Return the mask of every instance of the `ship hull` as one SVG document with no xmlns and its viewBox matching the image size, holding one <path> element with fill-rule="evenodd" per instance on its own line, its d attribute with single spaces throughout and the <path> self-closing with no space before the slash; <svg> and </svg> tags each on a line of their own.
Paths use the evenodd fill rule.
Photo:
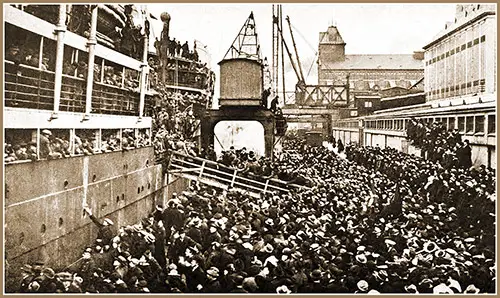
<svg viewBox="0 0 500 298">
<path fill-rule="evenodd" d="M 84 249 L 93 243 L 97 235 L 97 228 L 84 213 L 82 207 L 86 201 L 98 218 L 106 217 L 111 219 L 116 227 L 138 223 L 151 212 L 156 204 L 164 204 L 173 192 L 182 191 L 187 186 L 185 179 L 169 180 L 163 174 L 162 165 L 155 165 L 153 147 L 85 156 L 80 156 L 56 160 L 31 162 L 5 165 L 5 223 L 5 251 L 8 264 L 6 280 L 6 292 L 15 292 L 21 277 L 21 269 L 23 265 L 40 261 L 57 270 L 65 269 L 71 264 L 76 267 Z"/>
</svg>

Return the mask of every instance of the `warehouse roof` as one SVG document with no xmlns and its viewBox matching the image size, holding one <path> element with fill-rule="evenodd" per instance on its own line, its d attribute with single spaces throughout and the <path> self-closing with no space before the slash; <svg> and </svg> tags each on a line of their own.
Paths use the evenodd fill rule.
<svg viewBox="0 0 500 298">
<path fill-rule="evenodd" d="M 322 70 L 329 69 L 418 69 L 423 70 L 424 68 L 423 60 L 414 59 L 413 54 L 368 54 L 366 55 L 362 54 L 360 55 L 345 55 L 345 61 L 325 62 L 321 63 L 320 67 Z"/>
</svg>

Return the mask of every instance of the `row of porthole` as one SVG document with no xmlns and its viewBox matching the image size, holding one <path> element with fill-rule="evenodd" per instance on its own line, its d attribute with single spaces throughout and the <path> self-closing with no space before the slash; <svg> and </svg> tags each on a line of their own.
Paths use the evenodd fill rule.
<svg viewBox="0 0 500 298">
<path fill-rule="evenodd" d="M 140 194 L 145 189 L 144 186 L 141 186 L 137 188 L 137 193 Z M 150 189 L 151 188 L 151 184 L 152 183 L 148 182 L 147 187 L 147 189 Z"/>
<path fill-rule="evenodd" d="M 125 199 L 125 195 L 121 193 L 121 197 L 119 194 L 116 198 L 116 202 L 118 202 L 121 200 L 120 199 L 124 201 Z M 20 243 L 18 244 L 22 244 L 24 241 L 25 235 L 22 231 L 20 234 L 19 241 Z M 58 221 L 58 227 L 60 228 L 63 226 L 64 222 L 63 218 L 61 216 Z M 46 230 L 46 225 L 44 224 L 42 224 L 40 230 L 41 234 L 45 234 Z M 142 187 L 138 187 L 138 193 L 144 191 L 144 186 L 140 186 Z M 148 182 L 147 187 L 149 189 L 151 188 L 151 184 L 152 183 Z M 67 185 L 67 181 L 65 181 L 65 188 Z"/>
<path fill-rule="evenodd" d="M 19 241 L 21 245 L 24 241 L 25 235 L 22 231 L 20 234 Z M 46 230 L 46 225 L 42 223 L 40 230 L 41 234 L 45 234 Z M 63 226 L 64 222 L 63 218 L 59 218 L 58 223 L 58 227 L 60 228 Z M 116 202 L 119 202 L 121 198 L 121 200 L 125 200 L 125 196 L 123 193 L 120 198 L 120 196 L 116 196 Z M 65 190 L 67 188 L 69 184 L 68 180 L 65 180 L 63 185 Z M 140 186 L 142 187 L 138 187 L 138 194 L 143 191 L 144 191 L 144 186 Z M 92 177 L 92 182 L 95 182 L 97 178 L 98 177 L 94 174 Z M 147 186 L 147 190 L 151 188 L 151 184 L 152 183 L 148 182 Z M 146 167 L 150 166 L 149 165 L 149 160 L 146 160 Z M 125 170 L 129 167 L 126 163 L 124 166 L 124 170 Z"/>
<path fill-rule="evenodd" d="M 23 243 L 25 238 L 25 234 L 22 232 L 21 231 L 19 238 L 19 244 L 21 244 Z M 40 228 L 40 232 L 41 234 L 45 234 L 46 230 L 46 225 L 44 224 L 42 224 Z M 60 217 L 58 221 L 58 227 L 61 228 L 63 227 L 64 221 L 62 217 Z"/>
<path fill-rule="evenodd" d="M 65 180 L 63 185 L 64 189 L 67 189 L 69 185 L 69 184 L 68 180 Z M 92 177 L 92 182 L 96 182 L 97 176 L 94 174 Z M 123 167 L 125 171 L 126 170 L 128 169 L 128 165 L 126 163 Z M 146 160 L 146 167 L 149 167 L 149 160 Z M 150 187 L 149 182 L 148 184 L 148 190 Z M 142 188 L 141 192 L 143 190 Z"/>
</svg>

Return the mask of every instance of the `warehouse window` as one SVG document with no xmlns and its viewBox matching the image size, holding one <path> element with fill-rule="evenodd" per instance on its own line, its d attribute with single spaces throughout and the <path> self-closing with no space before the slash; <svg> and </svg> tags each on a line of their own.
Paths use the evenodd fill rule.
<svg viewBox="0 0 500 298">
<path fill-rule="evenodd" d="M 483 116 L 475 116 L 475 125 L 474 132 L 477 133 L 484 133 L 484 125 L 485 117 Z"/>
<path fill-rule="evenodd" d="M 450 117 L 449 120 L 448 129 L 449 129 L 453 130 L 455 127 L 455 117 Z"/>
<path fill-rule="evenodd" d="M 492 134 L 496 133 L 496 122 L 495 115 L 488 115 L 488 134 Z"/>
<path fill-rule="evenodd" d="M 364 102 L 365 108 L 371 108 L 372 106 L 372 102 L 370 101 L 366 101 Z"/>
<path fill-rule="evenodd" d="M 466 118 L 466 133 L 472 133 L 474 130 L 474 118 L 473 116 L 469 116 L 467 117 Z"/>
<path fill-rule="evenodd" d="M 458 128 L 460 132 L 465 132 L 465 117 L 458 117 Z"/>
</svg>

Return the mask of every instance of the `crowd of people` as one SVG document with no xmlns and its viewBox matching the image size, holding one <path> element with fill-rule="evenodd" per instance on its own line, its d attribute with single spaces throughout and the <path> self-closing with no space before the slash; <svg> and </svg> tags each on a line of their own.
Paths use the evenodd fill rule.
<svg viewBox="0 0 500 298">
<path fill-rule="evenodd" d="M 177 62 L 168 61 L 166 67 L 167 71 L 167 82 L 171 85 L 177 84 L 181 86 L 185 86 L 203 89 L 208 91 L 212 90 L 214 81 L 213 74 L 208 67 L 206 63 L 195 63 Z M 160 63 L 158 59 L 154 57 L 149 57 L 148 62 L 151 69 L 150 74 L 150 82 L 152 88 L 157 88 L 160 83 L 161 74 L 160 67 Z"/>
<path fill-rule="evenodd" d="M 193 48 L 191 51 L 187 40 L 181 44 L 181 42 L 174 37 L 168 40 L 167 45 L 167 55 L 171 57 L 184 58 L 196 62 L 200 62 L 198 53 L 196 48 L 197 46 L 196 41 L 193 42 Z M 157 37 L 155 44 L 156 52 L 160 54 L 160 41 Z"/>
<path fill-rule="evenodd" d="M 471 154 L 471 148 L 469 144 L 469 140 L 463 140 L 458 129 L 447 129 L 445 124 L 439 121 L 431 122 L 426 122 L 421 119 L 411 119 L 408 123 L 406 131 L 408 140 L 416 147 L 422 150 L 422 154 L 432 161 L 440 163 L 447 168 L 460 167 L 469 169 L 472 165 Z"/>
<path fill-rule="evenodd" d="M 116 229 L 109 219 L 94 220 L 99 229 L 97 241 L 85 250 L 79 263 L 61 273 L 41 267 L 28 267 L 20 292 L 69 292 L 112 293 L 135 292 L 199 293 L 383 293 L 495 293 L 495 176 L 492 170 L 484 167 L 474 170 L 457 167 L 448 169 L 435 162 L 389 149 L 346 146 L 346 158 L 339 157 L 336 152 L 323 147 L 310 147 L 302 140 L 292 139 L 284 142 L 286 154 L 280 155 L 279 172 L 290 170 L 306 177 L 311 187 L 288 193 L 264 195 L 256 198 L 234 190 L 221 190 L 194 183 L 187 190 L 172 197 L 165 206 L 156 206 L 149 216 L 137 224 Z"/>
<path fill-rule="evenodd" d="M 212 145 L 211 144 L 207 150 L 202 150 L 200 154 L 201 157 L 220 163 L 231 168 L 239 170 L 240 174 L 246 176 L 253 178 L 272 178 L 275 174 L 274 170 L 275 164 L 267 157 L 258 155 L 252 150 L 247 151 L 246 146 L 236 150 L 234 146 L 232 146 L 227 150 L 222 150 L 220 157 L 217 157 Z"/>
<path fill-rule="evenodd" d="M 6 52 L 5 59 L 14 63 L 14 65 L 19 69 L 15 72 L 19 75 L 22 75 L 22 72 L 18 65 L 27 65 L 32 67 L 39 68 L 39 67 L 43 70 L 49 70 L 53 71 L 54 67 L 50 61 L 53 61 L 53 57 L 50 57 L 45 51 L 41 63 L 38 52 L 36 49 L 26 46 L 20 45 L 16 43 L 12 43 L 6 48 Z"/>
<path fill-rule="evenodd" d="M 194 115 L 193 106 L 198 99 L 198 95 L 187 92 L 173 92 L 165 88 L 158 90 L 162 92 L 158 101 L 151 105 L 151 110 L 147 112 L 152 116 L 153 143 L 156 155 L 160 156 L 169 150 L 181 150 L 194 156 L 198 155 L 197 147 L 194 141 L 194 136 L 197 126 L 198 121 Z"/>
<path fill-rule="evenodd" d="M 70 141 L 68 130 L 59 130 L 56 132 L 46 129 L 40 131 L 38 148 L 36 141 L 32 141 L 31 136 L 27 136 L 25 132 L 20 134 L 8 132 L 6 138 L 4 149 L 4 159 L 5 163 L 28 160 L 34 161 L 38 160 L 66 158 L 73 156 L 84 155 L 91 155 L 99 153 L 126 150 L 145 147 L 150 145 L 150 138 L 148 130 L 139 130 L 136 136 L 132 129 L 123 129 L 121 136 L 118 130 L 103 130 L 100 144 L 98 143 L 95 135 L 96 131 L 90 130 L 78 130 L 74 136 L 73 145 Z"/>
</svg>

